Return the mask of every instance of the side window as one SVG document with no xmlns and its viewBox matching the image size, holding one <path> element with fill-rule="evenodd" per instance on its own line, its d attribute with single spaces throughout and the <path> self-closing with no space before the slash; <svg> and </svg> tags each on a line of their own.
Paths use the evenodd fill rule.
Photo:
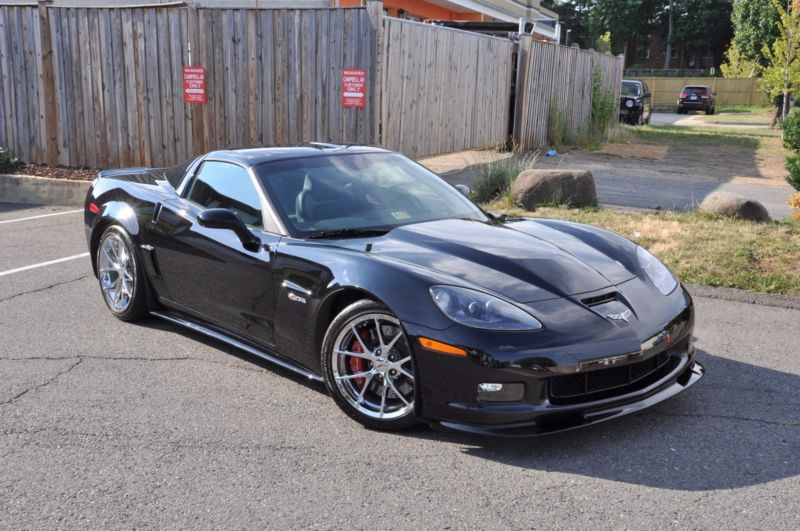
<svg viewBox="0 0 800 531">
<path fill-rule="evenodd" d="M 263 228 L 263 221 L 259 196 L 247 171 L 237 165 L 215 161 L 207 161 L 202 163 L 192 183 L 187 199 L 206 209 L 215 208 L 226 208 L 234 211 L 246 225 L 256 228 Z"/>
</svg>

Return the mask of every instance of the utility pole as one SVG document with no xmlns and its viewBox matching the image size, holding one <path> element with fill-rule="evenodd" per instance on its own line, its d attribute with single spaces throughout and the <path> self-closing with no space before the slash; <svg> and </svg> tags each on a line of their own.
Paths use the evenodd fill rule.
<svg viewBox="0 0 800 531">
<path fill-rule="evenodd" d="M 674 27 L 674 0 L 670 0 L 669 7 L 668 27 L 668 31 L 666 47 L 664 69 L 670 69 L 671 67 L 672 44 Z"/>
</svg>

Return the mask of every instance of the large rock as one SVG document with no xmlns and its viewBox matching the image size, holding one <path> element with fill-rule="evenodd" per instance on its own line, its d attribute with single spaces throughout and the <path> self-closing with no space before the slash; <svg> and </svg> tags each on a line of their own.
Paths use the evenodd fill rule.
<svg viewBox="0 0 800 531">
<path fill-rule="evenodd" d="M 734 194 L 725 192 L 714 192 L 706 197 L 700 205 L 700 210 L 716 214 L 742 219 L 758 221 L 764 221 L 769 220 L 769 214 L 765 207 L 758 201 Z"/>
<path fill-rule="evenodd" d="M 527 209 L 533 209 L 539 206 L 558 204 L 567 204 L 578 207 L 596 204 L 597 198 L 595 184 L 591 172 L 587 171 L 553 170 L 529 169 L 519 174 L 512 187 L 516 203 Z"/>
</svg>

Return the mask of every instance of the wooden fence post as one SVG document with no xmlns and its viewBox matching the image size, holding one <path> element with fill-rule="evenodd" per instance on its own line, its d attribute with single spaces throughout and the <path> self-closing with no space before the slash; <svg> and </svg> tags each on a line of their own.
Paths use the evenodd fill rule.
<svg viewBox="0 0 800 531">
<path fill-rule="evenodd" d="M 529 47 L 526 41 L 531 37 L 522 33 L 518 42 L 514 44 L 517 50 L 517 55 L 514 102 L 514 108 L 512 138 L 513 149 L 521 151 L 528 147 L 524 145 L 526 139 L 522 138 L 522 127 L 523 121 L 527 116 L 527 109 L 525 105 L 527 100 L 525 96 L 527 88 L 527 69 L 529 58 Z"/>
<path fill-rule="evenodd" d="M 56 87 L 54 69 L 54 55 L 47 2 L 40 0 L 38 4 L 38 10 L 40 29 L 40 41 L 42 56 L 42 73 L 39 90 L 44 91 L 44 97 L 45 107 L 43 115 L 46 134 L 45 143 L 45 156 L 47 165 L 52 167 L 58 164 L 58 117 L 56 101 Z"/>
<path fill-rule="evenodd" d="M 374 35 L 370 45 L 372 52 L 372 58 L 373 70 L 370 74 L 371 84 L 369 91 L 373 95 L 372 100 L 373 104 L 372 113 L 370 143 L 379 146 L 382 140 L 381 135 L 382 97 L 383 85 L 382 80 L 383 30 L 383 1 L 369 1 L 367 4 L 367 11 Z"/>
<path fill-rule="evenodd" d="M 206 152 L 208 149 L 204 142 L 205 136 L 205 114 L 202 108 L 199 104 L 195 104 L 183 103 L 190 106 L 192 139 L 192 157 Z M 198 24 L 198 13 L 196 5 L 190 5 L 188 8 L 188 23 L 189 45 L 193 65 L 200 57 L 199 33 Z M 184 57 L 183 59 L 188 67 L 188 58 Z M 207 80 L 206 91 L 210 89 Z M 206 67 L 208 65 L 199 65 Z"/>
</svg>

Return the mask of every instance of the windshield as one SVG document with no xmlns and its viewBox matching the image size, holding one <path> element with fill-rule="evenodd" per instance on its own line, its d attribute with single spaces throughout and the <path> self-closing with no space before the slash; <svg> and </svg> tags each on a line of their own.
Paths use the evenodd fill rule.
<svg viewBox="0 0 800 531">
<path fill-rule="evenodd" d="M 348 230 L 357 235 L 357 231 L 388 231 L 397 226 L 449 218 L 487 219 L 482 211 L 455 189 L 430 171 L 400 155 L 392 153 L 343 154 L 268 162 L 254 167 L 264 185 L 287 229 L 293 237 L 325 236 L 324 233 Z"/>
<path fill-rule="evenodd" d="M 635 97 L 640 95 L 640 87 L 639 83 L 623 81 L 622 85 L 621 94 L 624 97 Z"/>
</svg>

